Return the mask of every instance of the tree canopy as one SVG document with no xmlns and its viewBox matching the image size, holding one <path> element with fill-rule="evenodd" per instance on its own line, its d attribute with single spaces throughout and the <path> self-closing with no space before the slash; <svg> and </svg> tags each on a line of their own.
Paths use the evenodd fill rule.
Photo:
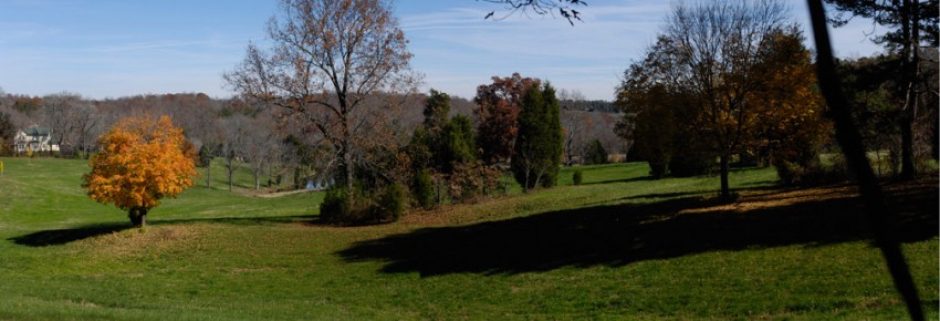
<svg viewBox="0 0 940 321">
<path fill-rule="evenodd" d="M 83 176 L 83 186 L 87 191 L 90 198 L 102 204 L 112 204 L 121 209 L 130 211 L 129 215 L 132 222 L 138 226 L 145 224 L 145 218 L 148 210 L 159 205 L 162 198 L 177 196 L 193 184 L 195 174 L 195 151 L 192 145 L 186 140 L 182 130 L 174 125 L 169 116 L 163 116 L 158 119 L 143 116 L 126 118 L 120 121 L 99 139 L 100 152 L 90 159 L 91 172 Z"/>
</svg>

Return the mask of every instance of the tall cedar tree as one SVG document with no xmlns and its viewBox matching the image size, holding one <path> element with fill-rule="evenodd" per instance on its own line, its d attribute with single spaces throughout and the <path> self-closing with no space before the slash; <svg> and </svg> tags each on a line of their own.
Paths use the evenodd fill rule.
<svg viewBox="0 0 940 321">
<path fill-rule="evenodd" d="M 563 150 L 563 133 L 561 128 L 559 103 L 556 97 L 554 88 L 547 84 L 543 86 L 532 86 L 526 93 L 523 98 L 522 110 L 519 116 L 518 124 L 519 132 L 514 148 L 511 164 L 512 171 L 516 180 L 528 191 L 536 187 L 550 187 L 555 185 L 561 161 Z"/>
<path fill-rule="evenodd" d="M 432 89 L 427 99 L 423 113 L 425 118 L 423 123 L 424 137 L 424 143 L 430 156 L 429 159 L 431 167 L 438 172 L 445 172 L 447 168 L 450 168 L 449 160 L 441 152 L 447 143 L 444 137 L 445 130 L 449 123 L 448 119 L 448 115 L 450 111 L 450 97 L 445 93 Z"/>
<path fill-rule="evenodd" d="M 448 94 L 431 89 L 429 94 L 425 103 L 425 108 L 423 111 L 424 119 L 423 126 L 431 132 L 440 131 L 447 122 L 447 118 L 451 108 L 450 103 L 450 98 Z"/>
<path fill-rule="evenodd" d="M 193 185 L 193 179 L 196 174 L 195 165 L 195 149 L 184 137 L 183 130 L 173 125 L 169 116 L 163 116 L 156 120 L 146 117 L 133 117 L 124 119 L 115 124 L 113 128 L 99 139 L 100 152 L 90 159 L 91 172 L 83 176 L 83 187 L 87 189 L 90 198 L 100 203 L 113 204 L 123 210 L 127 210 L 132 224 L 139 227 L 145 225 L 147 212 L 152 208 L 158 206 L 161 198 L 174 197 Z"/>
<path fill-rule="evenodd" d="M 441 139 L 442 144 L 439 149 L 435 151 L 437 157 L 444 166 L 443 168 L 445 173 L 450 173 L 458 165 L 472 162 L 476 160 L 475 135 L 472 121 L 468 116 L 458 115 L 450 119 L 443 131 Z"/>
<path fill-rule="evenodd" d="M 511 77 L 500 78 L 494 76 L 491 84 L 479 86 L 474 101 L 479 107 L 477 114 L 479 121 L 477 135 L 477 145 L 480 149 L 483 162 L 488 165 L 503 164 L 509 161 L 513 152 L 513 147 L 518 131 L 517 120 L 521 107 L 524 94 L 531 88 L 539 86 L 540 80 L 532 78 L 524 78 L 515 72 Z"/>
</svg>

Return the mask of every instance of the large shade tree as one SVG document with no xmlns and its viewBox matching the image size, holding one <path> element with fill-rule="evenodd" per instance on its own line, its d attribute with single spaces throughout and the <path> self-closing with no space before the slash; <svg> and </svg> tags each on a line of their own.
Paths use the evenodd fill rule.
<svg viewBox="0 0 940 321">
<path fill-rule="evenodd" d="M 731 156 L 741 148 L 749 129 L 757 119 L 756 106 L 746 99 L 759 88 L 764 80 L 755 73 L 761 62 L 760 52 L 769 42 L 773 34 L 786 27 L 785 7 L 776 0 L 752 1 L 707 2 L 692 6 L 678 5 L 669 19 L 665 35 L 670 41 L 676 63 L 673 67 L 679 70 L 679 81 L 694 93 L 695 103 L 700 110 L 700 123 L 705 134 L 709 136 L 714 149 L 719 156 L 721 196 L 730 197 L 728 174 Z"/>
<path fill-rule="evenodd" d="M 409 62 L 412 56 L 407 49 L 407 40 L 391 10 L 389 2 L 382 0 L 280 0 L 280 13 L 272 18 L 268 27 L 268 37 L 273 46 L 266 50 L 252 44 L 248 46 L 246 59 L 236 69 L 224 76 L 230 86 L 247 99 L 262 101 L 267 104 L 281 107 L 288 117 L 302 121 L 308 134 L 316 130 L 326 139 L 335 151 L 341 164 L 339 178 L 349 190 L 353 187 L 355 167 L 353 147 L 356 131 L 353 113 L 371 96 L 381 93 L 398 92 L 411 88 L 412 75 L 409 71 Z"/>
</svg>

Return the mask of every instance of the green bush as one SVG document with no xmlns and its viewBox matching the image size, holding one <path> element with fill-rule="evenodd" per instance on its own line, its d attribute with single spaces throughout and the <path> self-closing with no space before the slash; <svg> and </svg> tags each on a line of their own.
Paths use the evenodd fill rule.
<svg viewBox="0 0 940 321">
<path fill-rule="evenodd" d="M 432 209 L 436 204 L 436 195 L 434 182 L 428 169 L 422 169 L 415 175 L 412 187 L 412 194 L 416 205 L 425 209 Z"/>
<path fill-rule="evenodd" d="M 340 223 L 344 221 L 352 211 L 352 204 L 348 192 L 345 188 L 335 187 L 327 190 L 323 201 L 320 205 L 320 216 L 321 220 L 327 223 Z"/>
<path fill-rule="evenodd" d="M 400 184 L 395 183 L 381 188 L 377 193 L 365 193 L 360 186 L 351 193 L 344 188 L 337 187 L 328 190 L 320 207 L 320 218 L 324 223 L 342 225 L 359 225 L 383 223 L 395 221 L 404 214 L 408 200 L 407 189 Z"/>
<path fill-rule="evenodd" d="M 580 185 L 582 184 L 583 176 L 582 171 L 580 170 L 575 170 L 573 174 L 573 184 L 576 185 Z"/>
<path fill-rule="evenodd" d="M 379 223 L 396 221 L 404 214 L 408 200 L 406 188 L 400 184 L 394 183 L 384 188 L 379 196 L 377 201 L 370 209 L 372 222 L 362 222 L 365 223 Z"/>
<path fill-rule="evenodd" d="M 778 161 L 774 163 L 781 184 L 793 186 L 809 186 L 829 184 L 841 182 L 853 179 L 851 173 L 847 170 L 847 166 L 843 157 L 839 154 L 832 157 L 831 164 L 826 165 L 822 164 L 818 161 L 800 163 L 787 161 Z"/>
</svg>

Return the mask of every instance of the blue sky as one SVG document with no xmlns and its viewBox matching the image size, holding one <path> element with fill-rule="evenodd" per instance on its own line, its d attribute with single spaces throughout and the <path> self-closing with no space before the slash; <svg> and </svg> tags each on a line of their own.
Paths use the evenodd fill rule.
<svg viewBox="0 0 940 321">
<path fill-rule="evenodd" d="M 7 92 L 37 95 L 68 91 L 94 98 L 114 97 L 138 94 L 177 92 L 203 92 L 215 97 L 231 96 L 220 76 L 240 62 L 248 41 L 263 41 L 266 22 L 278 7 L 274 0 L 0 0 L 0 88 Z M 508 75 L 515 72 L 552 81 L 557 87 L 579 91 L 591 99 L 610 99 L 624 69 L 633 61 L 640 58 L 644 50 L 654 39 L 674 1 L 636 0 L 594 0 L 583 10 L 584 22 L 572 27 L 560 19 L 518 14 L 494 21 L 481 19 L 485 14 L 499 6 L 472 0 L 397 0 L 394 9 L 410 42 L 413 68 L 425 75 L 423 90 L 432 87 L 458 96 L 471 97 L 477 85 L 486 83 L 492 75 Z M 864 56 L 883 50 L 866 39 L 875 30 L 869 22 L 858 20 L 845 27 L 832 30 L 837 55 L 844 57 Z M 808 27 L 805 0 L 785 0 L 790 5 L 793 21 Z"/>
</svg>

